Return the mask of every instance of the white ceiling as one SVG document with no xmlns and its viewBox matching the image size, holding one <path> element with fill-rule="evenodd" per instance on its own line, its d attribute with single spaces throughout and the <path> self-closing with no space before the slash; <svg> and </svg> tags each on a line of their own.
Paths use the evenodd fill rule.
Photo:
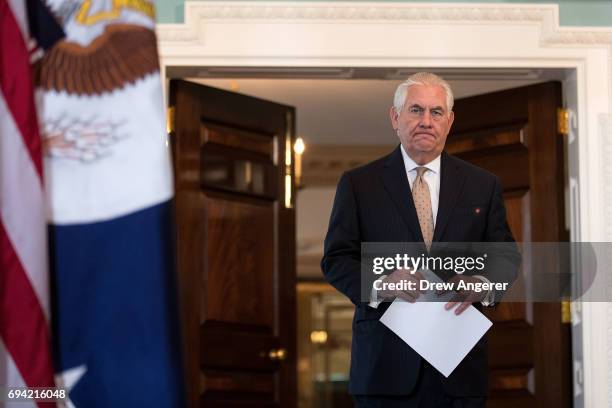
<svg viewBox="0 0 612 408">
<path fill-rule="evenodd" d="M 306 143 L 335 144 L 394 144 L 396 139 L 389 122 L 389 112 L 395 88 L 402 80 L 394 79 L 261 79 L 243 78 L 198 78 L 190 80 L 211 86 L 294 106 L 297 112 L 297 134 L 303 138 Z M 531 78 L 524 77 L 501 79 L 460 79 L 450 80 L 456 99 L 535 83 L 550 79 L 551 74 L 545 77 Z"/>
</svg>

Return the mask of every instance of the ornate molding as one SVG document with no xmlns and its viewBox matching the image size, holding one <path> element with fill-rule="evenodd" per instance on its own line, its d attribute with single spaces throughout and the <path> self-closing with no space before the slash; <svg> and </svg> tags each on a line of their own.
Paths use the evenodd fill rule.
<svg viewBox="0 0 612 408">
<path fill-rule="evenodd" d="M 573 45 L 612 44 L 612 29 L 602 28 L 591 29 L 559 27 L 558 5 L 550 4 L 444 4 L 438 3 L 416 4 L 387 3 L 289 2 L 245 1 L 236 2 L 214 1 L 186 1 L 185 6 L 185 24 L 158 24 L 158 34 L 160 41 L 176 43 L 202 43 L 202 29 L 208 21 L 267 21 L 272 22 L 295 21 L 378 22 L 378 21 L 423 24 L 447 22 L 498 23 L 502 22 L 517 23 L 540 23 L 542 27 L 542 42 L 546 44 Z"/>
<path fill-rule="evenodd" d="M 549 24 L 545 24 L 542 31 L 542 43 L 548 45 L 583 46 L 602 45 L 612 47 L 612 29 L 603 28 L 599 29 L 566 28 L 560 27 L 556 24 L 552 26 Z"/>
<path fill-rule="evenodd" d="M 186 23 L 184 24 L 159 24 L 157 27 L 157 36 L 159 41 L 164 42 L 170 42 L 174 43 L 181 42 L 194 42 L 201 43 L 202 39 L 197 28 L 202 24 L 190 24 Z"/>
<path fill-rule="evenodd" d="M 351 20 L 452 21 L 462 20 L 475 21 L 537 21 L 542 19 L 542 15 L 551 12 L 550 7 L 540 7 L 494 6 L 452 5 L 381 3 L 306 3 L 280 2 L 276 3 L 262 2 L 237 2 L 229 4 L 225 2 L 201 2 L 202 4 L 188 2 L 185 9 L 193 12 L 197 10 L 198 17 L 208 19 L 253 19 L 276 20 Z"/>
</svg>

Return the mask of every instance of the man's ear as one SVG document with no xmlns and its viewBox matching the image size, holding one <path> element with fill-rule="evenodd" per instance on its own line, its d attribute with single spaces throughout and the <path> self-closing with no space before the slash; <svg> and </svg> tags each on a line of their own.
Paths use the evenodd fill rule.
<svg viewBox="0 0 612 408">
<path fill-rule="evenodd" d="M 396 106 L 391 106 L 389 113 L 391 122 L 392 123 L 393 129 L 397 130 L 398 126 L 398 113 L 395 107 Z"/>
</svg>

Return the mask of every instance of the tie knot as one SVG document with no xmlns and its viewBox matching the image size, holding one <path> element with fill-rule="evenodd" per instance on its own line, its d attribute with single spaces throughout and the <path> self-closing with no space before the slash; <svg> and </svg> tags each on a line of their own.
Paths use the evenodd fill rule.
<svg viewBox="0 0 612 408">
<path fill-rule="evenodd" d="M 422 177 L 424 174 L 428 169 L 425 167 L 417 167 L 416 169 L 418 178 L 419 177 Z"/>
</svg>

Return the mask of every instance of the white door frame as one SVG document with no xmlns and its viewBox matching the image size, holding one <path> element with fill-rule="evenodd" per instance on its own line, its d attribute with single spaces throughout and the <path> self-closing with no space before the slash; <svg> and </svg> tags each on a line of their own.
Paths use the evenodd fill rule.
<svg viewBox="0 0 612 408">
<path fill-rule="evenodd" d="M 337 2 L 186 1 L 184 24 L 158 24 L 159 47 L 163 74 L 167 66 L 279 67 L 402 67 L 455 68 L 565 68 L 571 72 L 564 84 L 566 103 L 578 119 L 572 131 L 570 147 L 570 172 L 572 191 L 571 204 L 572 240 L 593 242 L 612 241 L 612 165 L 604 165 L 612 162 L 612 28 L 559 27 L 558 5 L 542 4 L 389 3 Z M 582 323 L 574 327 L 574 339 L 582 347 L 574 354 L 583 359 L 583 394 L 585 407 L 607 407 L 612 401 L 610 394 L 612 379 L 610 359 L 612 352 L 612 307 L 605 303 L 586 303 L 581 305 L 578 318 Z"/>
</svg>

